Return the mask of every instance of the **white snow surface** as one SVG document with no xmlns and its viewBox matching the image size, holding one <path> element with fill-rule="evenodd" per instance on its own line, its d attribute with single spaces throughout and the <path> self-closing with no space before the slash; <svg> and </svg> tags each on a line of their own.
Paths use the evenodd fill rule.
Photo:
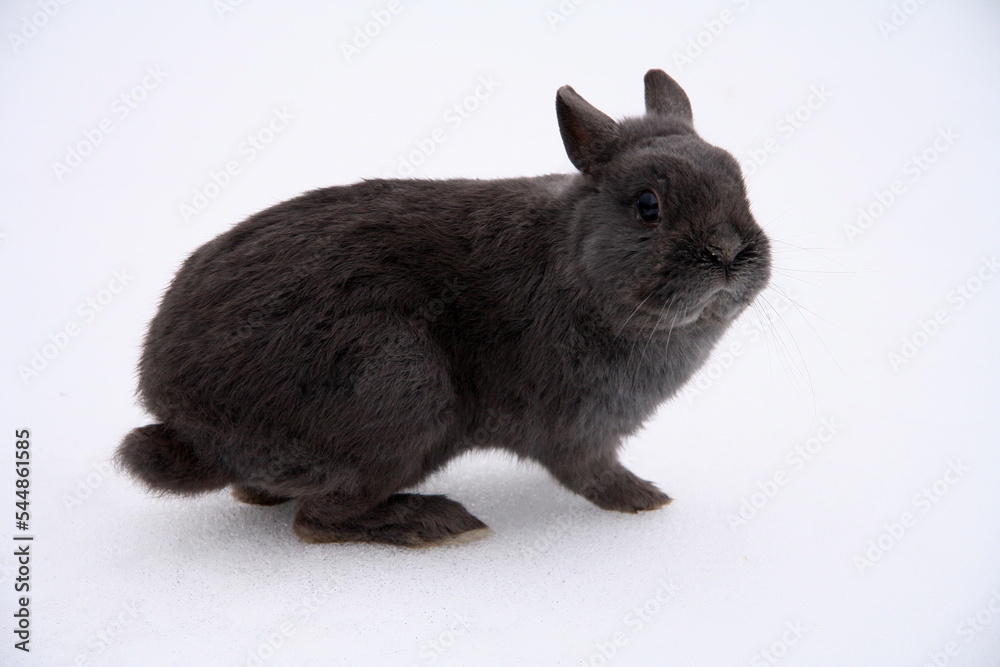
<svg viewBox="0 0 1000 667">
<path fill-rule="evenodd" d="M 538 3 L 201 1 L 146 3 L 11 0 L 1 5 L 0 272 L 3 277 L 0 558 L 0 664 L 53 666 L 614 665 L 994 666 L 1000 664 L 1000 453 L 998 431 L 999 220 L 1000 8 L 995 2 L 723 0 L 710 3 L 554 0 Z M 289 530 L 294 508 L 240 506 L 223 491 L 191 499 L 152 496 L 107 467 L 114 448 L 127 430 L 151 421 L 135 402 L 135 368 L 144 331 L 173 272 L 193 249 L 258 210 L 313 188 L 399 173 L 402 159 L 418 177 L 505 177 L 570 171 L 553 114 L 555 90 L 564 83 L 616 118 L 642 112 L 642 75 L 651 66 L 668 70 L 690 93 L 700 134 L 734 153 L 745 166 L 754 212 L 775 242 L 774 284 L 719 345 L 710 365 L 623 448 L 629 466 L 676 498 L 668 508 L 636 516 L 602 511 L 557 485 L 543 470 L 501 454 L 478 454 L 455 461 L 420 488 L 457 499 L 492 527 L 494 535 L 469 545 L 415 550 L 369 545 L 304 545 Z M 30 653 L 14 649 L 17 564 L 12 534 L 30 535 Z M 30 529 L 15 531 L 15 435 L 17 429 L 31 430 Z"/>
</svg>

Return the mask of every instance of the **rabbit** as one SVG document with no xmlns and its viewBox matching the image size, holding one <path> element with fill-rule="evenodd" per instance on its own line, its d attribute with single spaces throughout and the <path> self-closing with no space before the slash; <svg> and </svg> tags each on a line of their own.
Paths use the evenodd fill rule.
<svg viewBox="0 0 1000 667">
<path fill-rule="evenodd" d="M 421 495 L 408 490 L 464 452 L 495 447 L 544 466 L 560 484 L 603 509 L 632 513 L 663 507 L 672 498 L 619 463 L 619 447 L 701 367 L 721 335 L 770 280 L 770 243 L 751 213 L 740 168 L 731 154 L 704 141 L 694 130 L 690 100 L 677 82 L 660 69 L 645 74 L 645 115 L 616 122 L 565 85 L 556 92 L 556 113 L 561 137 L 575 173 L 494 180 L 374 180 L 317 189 L 259 212 L 199 248 L 181 265 L 149 327 L 138 368 L 141 404 L 158 422 L 127 433 L 115 456 L 126 472 L 155 491 L 190 495 L 230 487 L 236 500 L 261 505 L 297 502 L 292 531 L 307 543 L 366 542 L 416 547 L 472 541 L 491 531 L 461 504 L 443 495 Z"/>
</svg>

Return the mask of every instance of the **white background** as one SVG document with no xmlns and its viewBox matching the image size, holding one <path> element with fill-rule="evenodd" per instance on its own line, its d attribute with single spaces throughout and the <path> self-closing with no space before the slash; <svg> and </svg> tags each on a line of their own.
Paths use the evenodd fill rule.
<svg viewBox="0 0 1000 667">
<path fill-rule="evenodd" d="M 46 18 L 38 1 L 3 2 L 0 54 L 0 270 L 3 282 L 0 567 L 3 665 L 853 665 L 1000 665 L 1000 454 L 997 435 L 999 283 L 988 267 L 1000 251 L 998 125 L 1000 114 L 1000 8 L 993 2 L 925 2 L 862 2 L 591 2 L 539 3 L 408 2 L 354 55 L 342 49 L 388 3 L 249 2 L 221 14 L 210 0 L 163 3 L 70 2 Z M 174 271 L 191 250 L 252 213 L 311 188 L 389 175 L 438 127 L 445 137 L 413 172 L 424 177 L 531 175 L 569 170 L 554 118 L 554 90 L 567 83 L 613 117 L 642 112 L 642 73 L 662 66 L 687 88 L 701 135 L 733 152 L 745 164 L 755 213 L 776 243 L 775 285 L 720 346 L 711 366 L 626 446 L 629 466 L 677 498 L 669 508 L 640 516 L 603 512 L 554 484 L 542 470 L 497 455 L 463 458 L 424 486 L 460 500 L 496 532 L 472 545 L 414 551 L 371 545 L 302 545 L 291 534 L 292 506 L 267 509 L 238 505 L 223 492 L 189 500 L 149 497 L 106 464 L 123 433 L 150 420 L 134 403 L 135 367 L 146 325 Z M 32 430 L 31 654 L 13 650 L 14 429 Z M 276 109 L 294 117 L 251 160 L 243 142 L 266 129 Z M 499 84 L 457 123 L 444 114 L 475 93 L 481 76 Z M 196 190 L 214 197 L 186 222 L 180 206 L 194 202 Z M 230 160 L 240 168 L 222 189 L 209 186 Z M 84 154 L 68 172 L 58 167 L 72 151 Z M 856 230 L 860 208 L 879 214 Z M 787 453 L 809 445 L 809 461 Z"/>
</svg>

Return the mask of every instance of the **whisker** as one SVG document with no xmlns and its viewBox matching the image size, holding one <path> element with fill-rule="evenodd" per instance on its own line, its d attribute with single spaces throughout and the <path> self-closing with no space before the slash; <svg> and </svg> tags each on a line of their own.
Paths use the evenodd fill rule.
<svg viewBox="0 0 1000 667">
<path fill-rule="evenodd" d="M 651 296 L 655 291 L 654 287 L 649 293 L 636 307 L 618 330 L 613 338 L 613 342 L 617 340 L 618 337 L 631 319 Z"/>
<path fill-rule="evenodd" d="M 760 127 L 751 140 L 744 148 L 739 154 L 740 155 L 745 154 L 756 142 L 759 138 L 764 129 L 770 125 L 773 115 L 768 117 Z"/>
<path fill-rule="evenodd" d="M 794 335 L 782 317 L 780 312 L 770 303 L 765 294 L 760 294 L 762 303 L 774 313 L 774 318 L 769 320 L 772 324 L 779 323 L 783 327 L 795 349 L 801 364 L 797 363 L 790 354 L 790 348 L 785 348 L 786 359 L 790 365 L 788 369 L 789 376 L 800 390 L 807 389 L 812 399 L 814 412 L 817 406 L 817 398 L 814 385 L 802 352 Z M 806 386 L 799 385 L 799 377 L 805 382 Z M 783 342 L 781 338 L 776 336 L 774 341 Z M 773 331 L 777 335 L 777 328 Z"/>
<path fill-rule="evenodd" d="M 789 303 L 802 315 L 802 319 L 811 330 L 824 349 L 831 360 L 845 378 L 858 393 L 861 393 L 859 388 L 855 384 L 851 378 L 841 366 L 832 353 L 821 336 L 809 320 L 803 313 L 804 308 L 793 299 L 789 299 Z"/>
<path fill-rule="evenodd" d="M 672 298 L 670 302 L 666 303 L 661 307 L 660 312 L 654 325 L 650 333 L 651 338 L 656 329 L 659 325 L 659 323 L 668 309 L 673 303 L 676 298 L 676 293 Z M 626 357 L 626 368 L 630 367 L 637 339 L 633 340 Z M 625 385 L 626 380 L 636 375 L 631 373 L 623 374 L 619 389 L 619 393 L 624 393 Z"/>
<path fill-rule="evenodd" d="M 786 291 L 778 285 L 773 284 L 768 286 L 768 288 L 777 292 L 782 297 L 792 305 L 801 311 L 803 310 L 810 313 L 819 319 L 833 326 L 845 331 L 849 331 L 849 330 L 834 322 L 825 318 L 814 311 L 803 306 Z"/>
<path fill-rule="evenodd" d="M 649 345 L 653 336 L 654 335 L 659 324 L 659 319 L 658 319 L 656 327 L 650 332 L 650 336 L 648 337 L 645 345 L 642 350 L 641 357 L 645 360 L 645 352 Z M 675 313 L 668 332 L 667 345 L 669 345 L 669 341 L 672 335 L 673 327 L 676 322 L 678 317 L 678 313 Z M 685 318 L 686 316 L 686 309 L 685 310 Z"/>
<path fill-rule="evenodd" d="M 784 270 L 777 267 L 773 267 L 773 271 L 778 271 L 782 273 L 784 278 L 788 278 L 794 280 L 807 284 L 818 289 L 842 296 L 848 298 L 859 299 L 864 298 L 859 296 L 831 289 L 814 282 L 805 279 L 788 273 Z"/>
<path fill-rule="evenodd" d="M 672 307 L 677 295 L 675 294 L 672 298 L 667 308 L 662 309 L 653 328 L 652 328 L 645 344 L 641 351 L 640 357 L 645 360 L 645 352 L 653 336 L 656 332 L 662 319 L 664 314 Z M 674 317 L 674 321 L 676 321 L 676 314 Z"/>
<path fill-rule="evenodd" d="M 783 217 L 792 210 L 798 206 L 800 202 L 796 202 L 796 203 L 787 208 L 786 210 L 774 217 L 770 219 L 766 222 L 761 224 L 760 227 L 766 229 L 772 225 Z M 774 227 L 770 231 L 774 231 L 779 227 Z"/>
</svg>

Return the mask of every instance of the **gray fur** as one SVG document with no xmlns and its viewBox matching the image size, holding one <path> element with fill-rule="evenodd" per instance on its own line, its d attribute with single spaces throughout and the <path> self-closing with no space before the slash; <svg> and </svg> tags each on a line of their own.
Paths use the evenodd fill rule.
<svg viewBox="0 0 1000 667">
<path fill-rule="evenodd" d="M 646 116 L 614 122 L 566 86 L 557 93 L 557 116 L 567 152 L 581 173 L 497 180 L 375 180 L 315 190 L 256 214 L 195 251 L 178 272 L 149 328 L 139 369 L 142 404 L 159 422 L 130 432 L 119 449 L 118 459 L 129 472 L 158 491 L 196 493 L 231 485 L 238 500 L 266 505 L 297 500 L 296 532 L 307 542 L 372 541 L 415 546 L 459 540 L 486 530 L 480 521 L 449 498 L 402 493 L 464 451 L 498 447 L 545 466 L 559 482 L 605 509 L 633 512 L 669 503 L 667 496 L 620 465 L 616 455 L 623 438 L 635 432 L 702 364 L 725 329 L 768 282 L 770 271 L 769 243 L 750 213 L 740 169 L 730 154 L 701 140 L 690 123 L 690 105 L 681 87 L 659 69 L 646 74 Z M 645 188 L 657 192 L 663 220 L 653 225 L 638 218 L 634 197 Z"/>
</svg>

